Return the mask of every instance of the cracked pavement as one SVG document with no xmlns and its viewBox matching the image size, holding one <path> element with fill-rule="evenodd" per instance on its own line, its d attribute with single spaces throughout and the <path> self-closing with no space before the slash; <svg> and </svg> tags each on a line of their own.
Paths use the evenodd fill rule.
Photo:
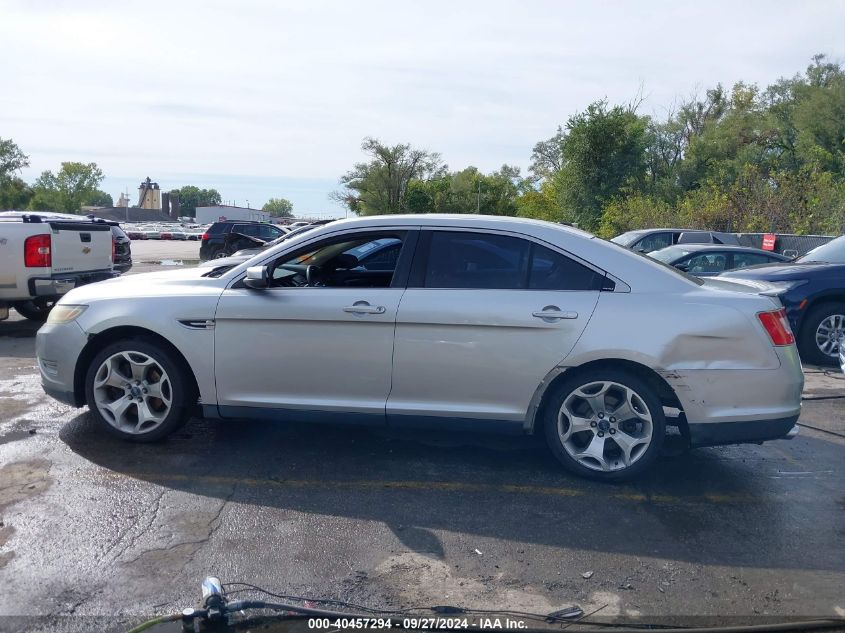
<svg viewBox="0 0 845 633">
<path fill-rule="evenodd" d="M 845 433 L 845 399 L 807 400 L 801 421 L 823 430 L 803 429 L 798 439 L 761 445 L 703 449 L 661 460 L 647 476 L 632 484 L 602 486 L 563 473 L 535 439 L 257 422 L 217 423 L 195 419 L 173 438 L 154 445 L 128 445 L 98 432 L 84 409 L 76 410 L 51 400 L 42 393 L 34 362 L 34 325 L 15 317 L 0 326 L 0 596 L 0 630 L 124 630 L 147 617 L 196 605 L 203 576 L 258 584 L 281 593 L 342 599 L 374 607 L 446 604 L 548 612 L 575 604 L 587 612 L 600 607 L 602 617 L 734 616 L 743 619 L 845 615 L 845 439 L 824 430 Z M 806 396 L 845 396 L 845 379 L 810 369 Z M 108 618 L 93 628 L 92 616 Z"/>
</svg>

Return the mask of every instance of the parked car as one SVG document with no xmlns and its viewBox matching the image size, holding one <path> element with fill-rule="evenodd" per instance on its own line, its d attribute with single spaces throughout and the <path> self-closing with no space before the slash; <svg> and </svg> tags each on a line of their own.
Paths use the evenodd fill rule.
<svg viewBox="0 0 845 633">
<path fill-rule="evenodd" d="M 562 465 L 581 475 L 607 480 L 629 479 L 651 466 L 661 449 L 668 425 L 678 427 L 691 446 L 760 442 L 795 435 L 804 378 L 791 332 L 778 301 L 738 283 L 704 281 L 576 229 L 541 221 L 499 217 L 432 215 L 396 216 L 336 221 L 286 241 L 233 268 L 197 268 L 137 275 L 74 290 L 64 297 L 36 338 L 37 357 L 45 392 L 76 407 L 87 404 L 99 427 L 129 441 L 153 441 L 169 435 L 198 409 L 206 418 L 360 422 L 381 425 L 540 433 Z M 376 269 L 362 267 L 359 255 L 386 243 L 401 244 L 394 264 Z M 681 415 L 667 417 L 665 406 Z"/>
<path fill-rule="evenodd" d="M 113 258 L 113 266 L 115 270 L 121 273 L 125 273 L 132 267 L 131 246 L 131 240 L 127 233 L 116 223 L 110 223 L 114 247 Z"/>
<path fill-rule="evenodd" d="M 757 266 L 746 269 L 727 272 L 719 277 L 752 280 L 769 283 L 785 308 L 792 329 L 796 334 L 800 355 L 806 362 L 823 365 L 837 364 L 840 339 L 845 333 L 845 236 L 841 236 L 790 262 Z"/>
<path fill-rule="evenodd" d="M 105 221 L 95 220 L 80 216 L 47 212 L 25 212 L 10 211 L 0 213 L 0 320 L 8 318 L 10 306 L 25 318 L 37 321 L 45 320 L 51 308 L 60 296 L 77 286 L 112 277 L 117 274 L 112 270 L 115 245 L 111 227 Z"/>
<path fill-rule="evenodd" d="M 729 270 L 745 268 L 750 266 L 768 263 L 790 261 L 790 258 L 779 254 L 750 247 L 707 244 L 686 244 L 684 245 L 672 246 L 648 253 L 648 256 L 699 277 L 714 276 Z"/>
<path fill-rule="evenodd" d="M 636 251 L 644 253 L 648 253 L 677 244 L 710 243 L 718 244 L 739 245 L 738 237 L 733 234 L 720 232 L 689 229 L 656 228 L 630 231 L 614 237 L 611 241 Z"/>
<path fill-rule="evenodd" d="M 316 222 L 313 224 L 308 224 L 302 225 L 290 231 L 271 241 L 262 243 L 257 238 L 251 238 L 251 242 L 255 244 L 249 248 L 243 248 L 233 253 L 229 256 L 205 261 L 198 265 L 202 267 L 230 267 L 244 262 L 251 258 L 255 255 L 282 242 L 297 236 L 314 228 L 330 222 L 330 220 Z"/>
<path fill-rule="evenodd" d="M 279 226 L 260 222 L 236 220 L 214 222 L 201 237 L 201 242 L 199 255 L 201 261 L 218 258 L 227 257 L 239 249 L 257 245 L 276 239 L 286 233 L 287 229 Z"/>
</svg>

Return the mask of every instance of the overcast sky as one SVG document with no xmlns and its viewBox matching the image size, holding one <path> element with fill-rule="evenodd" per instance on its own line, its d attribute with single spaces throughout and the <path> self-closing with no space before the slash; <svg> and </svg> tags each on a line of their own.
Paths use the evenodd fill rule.
<svg viewBox="0 0 845 633">
<path fill-rule="evenodd" d="M 642 89 L 646 98 L 641 111 L 662 116 L 678 99 L 721 82 L 728 86 L 740 79 L 764 84 L 805 69 L 813 53 L 824 52 L 840 62 L 845 56 L 845 1 L 616 2 L 436 1 L 183 1 L 0 0 L 0 138 L 12 138 L 32 158 L 27 180 L 68 160 L 98 163 L 108 177 L 103 186 L 116 198 L 124 187 L 136 196 L 138 182 L 148 175 L 167 189 L 187 184 L 216 187 L 226 199 L 257 207 L 274 196 L 291 198 L 297 212 L 342 214 L 327 197 L 340 175 L 359 159 L 361 138 L 371 135 L 389 143 L 408 142 L 440 153 L 454 170 L 473 164 L 488 172 L 506 163 L 527 168 L 533 143 L 553 135 L 556 126 L 597 98 L 626 103 Z"/>
</svg>

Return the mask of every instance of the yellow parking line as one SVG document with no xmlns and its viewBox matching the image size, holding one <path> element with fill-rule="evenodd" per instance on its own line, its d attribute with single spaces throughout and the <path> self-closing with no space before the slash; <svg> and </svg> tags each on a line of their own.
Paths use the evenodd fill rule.
<svg viewBox="0 0 845 633">
<path fill-rule="evenodd" d="M 706 493 L 686 495 L 651 494 L 639 492 L 615 492 L 598 489 L 588 490 L 566 487 L 508 484 L 492 484 L 440 481 L 398 480 L 325 480 L 260 478 L 132 472 L 126 472 L 125 476 L 160 484 L 171 482 L 190 482 L 195 484 L 261 487 L 288 489 L 330 489 L 366 491 L 371 490 L 393 490 L 520 494 L 563 497 L 597 496 L 622 501 L 639 503 L 684 504 L 717 503 L 737 503 L 750 501 L 748 495 L 732 493 Z M 119 473 L 111 474 L 120 477 Z"/>
</svg>

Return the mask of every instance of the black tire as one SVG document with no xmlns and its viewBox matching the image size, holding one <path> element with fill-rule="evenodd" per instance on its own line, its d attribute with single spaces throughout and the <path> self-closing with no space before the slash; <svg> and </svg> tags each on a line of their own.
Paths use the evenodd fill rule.
<svg viewBox="0 0 845 633">
<path fill-rule="evenodd" d="M 212 251 L 209 259 L 218 259 L 228 257 L 231 255 L 226 251 L 225 247 L 219 247 Z"/>
<path fill-rule="evenodd" d="M 611 368 L 597 369 L 577 373 L 566 380 L 551 394 L 544 408 L 543 425 L 547 443 L 554 455 L 563 466 L 577 475 L 599 481 L 618 482 L 630 480 L 638 476 L 650 467 L 660 454 L 665 438 L 665 418 L 661 402 L 652 386 L 628 371 Z M 558 418 L 564 403 L 572 393 L 581 387 L 601 381 L 616 383 L 633 391 L 639 397 L 638 406 L 644 404 L 651 419 L 651 438 L 645 449 L 631 450 L 633 462 L 616 470 L 596 470 L 583 464 L 568 453 L 559 431 Z M 607 428 L 604 442 L 611 440 L 611 444 L 605 444 L 604 453 L 609 461 L 621 459 L 621 450 Z M 575 434 L 570 440 L 573 444 L 577 441 L 586 446 L 598 432 L 600 420 L 596 419 L 596 430 L 589 429 Z M 617 410 L 615 398 L 621 391 L 614 386 L 603 399 L 614 406 L 607 409 L 603 422 L 607 425 L 613 413 Z M 626 429 L 635 429 L 636 423 L 623 421 Z M 620 438 L 626 435 L 620 433 Z M 620 457 L 614 457 L 618 452 Z"/>
<path fill-rule="evenodd" d="M 798 349 L 802 362 L 819 365 L 838 365 L 838 344 L 831 347 L 834 351 L 833 355 L 829 355 L 820 348 L 816 341 L 816 334 L 820 324 L 831 316 L 840 315 L 845 321 L 845 302 L 831 302 L 817 305 L 810 309 L 804 319 L 798 338 Z"/>
<path fill-rule="evenodd" d="M 56 301 L 55 299 L 35 299 L 33 300 L 23 301 L 14 303 L 13 306 L 18 313 L 27 319 L 37 322 L 45 322 Z"/>
<path fill-rule="evenodd" d="M 161 439 L 172 433 L 182 426 L 190 416 L 194 400 L 191 384 L 185 379 L 187 368 L 175 358 L 174 354 L 155 341 L 140 337 L 121 340 L 107 346 L 95 355 L 86 371 L 85 382 L 85 396 L 91 414 L 103 430 L 124 440 L 135 442 L 153 442 Z M 148 432 L 130 433 L 115 427 L 100 411 L 95 400 L 94 383 L 97 373 L 104 361 L 119 352 L 138 352 L 149 357 L 161 366 L 169 380 L 171 400 L 170 410 L 158 426 Z"/>
</svg>

